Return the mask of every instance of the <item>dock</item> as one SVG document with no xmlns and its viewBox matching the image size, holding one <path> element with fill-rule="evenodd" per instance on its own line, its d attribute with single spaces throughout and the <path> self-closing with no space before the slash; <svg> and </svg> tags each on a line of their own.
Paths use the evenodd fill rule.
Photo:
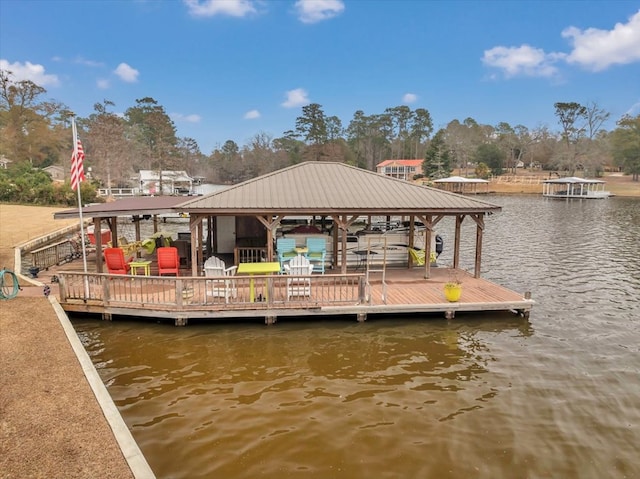
<svg viewBox="0 0 640 479">
<path fill-rule="evenodd" d="M 458 302 L 449 302 L 444 298 L 443 287 L 453 273 L 452 268 L 432 268 L 431 278 L 425 279 L 421 268 L 387 269 L 384 275 L 362 272 L 315 274 L 298 277 L 309 281 L 308 295 L 291 294 L 290 275 L 235 276 L 225 280 L 188 276 L 173 277 L 118 275 L 62 271 L 57 274 L 59 285 L 59 302 L 67 313 L 99 314 L 104 319 L 111 319 L 115 316 L 170 319 L 177 325 L 186 325 L 190 319 L 214 321 L 251 318 L 264 320 L 267 325 L 275 323 L 278 317 L 294 317 L 301 320 L 330 316 L 351 316 L 361 322 L 374 315 L 434 315 L 452 320 L 458 312 L 473 313 L 492 311 L 509 311 L 527 318 L 534 302 L 526 293 L 519 293 L 482 278 L 476 278 L 460 269 L 454 272 L 463 284 L 463 294 Z"/>
</svg>

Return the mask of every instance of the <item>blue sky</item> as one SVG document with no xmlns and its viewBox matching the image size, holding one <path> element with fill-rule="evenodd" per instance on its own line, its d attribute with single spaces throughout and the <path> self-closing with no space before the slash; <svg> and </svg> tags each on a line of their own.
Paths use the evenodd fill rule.
<svg viewBox="0 0 640 479">
<path fill-rule="evenodd" d="M 607 130 L 624 114 L 640 115 L 640 1 L 490 1 L 248 0 L 120 1 L 0 0 L 0 68 L 12 71 L 16 80 L 29 79 L 47 89 L 46 97 L 64 103 L 83 118 L 93 112 L 93 105 L 106 99 L 115 103 L 114 112 L 121 113 L 142 97 L 153 97 L 172 117 L 179 136 L 195 138 L 206 155 L 229 139 L 243 145 L 259 132 L 278 137 L 293 128 L 304 104 L 319 103 L 326 115 L 339 117 L 346 128 L 358 109 L 370 116 L 399 105 L 428 109 L 437 129 L 456 119 L 474 118 L 479 123 L 495 125 L 501 121 L 533 128 L 544 125 L 559 131 L 553 105 L 557 102 L 595 103 L 612 114 Z"/>
</svg>

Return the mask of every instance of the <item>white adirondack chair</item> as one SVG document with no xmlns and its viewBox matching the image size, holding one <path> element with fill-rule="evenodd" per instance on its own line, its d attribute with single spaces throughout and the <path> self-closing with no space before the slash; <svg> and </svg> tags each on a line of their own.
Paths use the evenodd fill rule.
<svg viewBox="0 0 640 479">
<path fill-rule="evenodd" d="M 284 265 L 285 273 L 290 276 L 287 280 L 287 300 L 294 296 L 303 297 L 311 297 L 311 279 L 308 277 L 300 277 L 312 275 L 313 270 L 313 266 L 307 258 L 301 255 L 298 255 L 290 260 L 287 264 Z"/>
<path fill-rule="evenodd" d="M 224 261 L 217 257 L 213 256 L 206 260 L 204 266 L 205 276 L 209 278 L 216 278 L 207 281 L 206 294 L 213 297 L 224 297 L 227 304 L 230 298 L 237 298 L 237 290 L 234 278 L 237 266 L 226 267 Z"/>
</svg>

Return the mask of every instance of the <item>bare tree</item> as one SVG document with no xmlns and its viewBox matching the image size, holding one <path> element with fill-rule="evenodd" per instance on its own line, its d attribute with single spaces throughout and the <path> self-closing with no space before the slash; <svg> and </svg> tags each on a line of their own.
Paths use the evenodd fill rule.
<svg viewBox="0 0 640 479">
<path fill-rule="evenodd" d="M 94 112 L 87 120 L 80 121 L 81 126 L 85 127 L 87 131 L 87 141 L 85 147 L 91 160 L 92 174 L 96 179 L 102 179 L 102 183 L 107 187 L 109 196 L 114 184 L 120 187 L 128 185 L 132 173 L 131 162 L 131 149 L 126 134 L 126 125 L 123 119 L 114 113 L 107 110 L 116 104 L 108 100 L 104 100 L 103 103 L 95 103 Z"/>
<path fill-rule="evenodd" d="M 558 159 L 559 164 L 574 174 L 578 166 L 578 160 L 579 152 L 577 146 L 578 141 L 585 136 L 587 120 L 587 108 L 575 102 L 558 102 L 554 104 L 555 109 L 555 113 L 562 128 L 561 135 L 564 146 L 564 152 Z"/>
</svg>

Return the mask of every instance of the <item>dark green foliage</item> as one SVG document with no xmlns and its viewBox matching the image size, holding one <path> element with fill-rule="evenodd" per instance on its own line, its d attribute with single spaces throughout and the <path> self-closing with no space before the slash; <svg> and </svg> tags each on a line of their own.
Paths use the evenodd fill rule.
<svg viewBox="0 0 640 479">
<path fill-rule="evenodd" d="M 625 116 L 618 123 L 618 128 L 611 133 L 611 142 L 613 154 L 616 164 L 622 166 L 624 172 L 632 176 L 634 181 L 638 181 L 640 177 L 640 114 L 635 117 Z"/>
<path fill-rule="evenodd" d="M 71 189 L 69 182 L 59 183 L 54 182 L 48 174 L 40 169 L 32 168 L 28 163 L 24 162 L 5 169 L 0 169 L 0 202 L 40 205 L 54 205 L 77 206 L 77 192 Z M 96 202 L 97 198 L 96 187 L 86 181 L 81 183 L 81 191 L 83 203 Z"/>
<path fill-rule="evenodd" d="M 423 164 L 423 171 L 425 176 L 431 179 L 438 179 L 450 176 L 453 170 L 452 155 L 449 147 L 444 140 L 444 130 L 439 130 L 430 142 L 425 153 L 425 158 Z"/>
<path fill-rule="evenodd" d="M 474 172 L 477 178 L 484 179 L 488 179 L 490 175 L 490 170 L 488 166 L 484 163 L 480 161 L 475 168 Z"/>
<path fill-rule="evenodd" d="M 476 150 L 474 157 L 474 161 L 478 164 L 483 163 L 490 168 L 492 174 L 499 175 L 503 173 L 504 164 L 506 155 L 504 151 L 494 144 L 481 144 Z"/>
</svg>

